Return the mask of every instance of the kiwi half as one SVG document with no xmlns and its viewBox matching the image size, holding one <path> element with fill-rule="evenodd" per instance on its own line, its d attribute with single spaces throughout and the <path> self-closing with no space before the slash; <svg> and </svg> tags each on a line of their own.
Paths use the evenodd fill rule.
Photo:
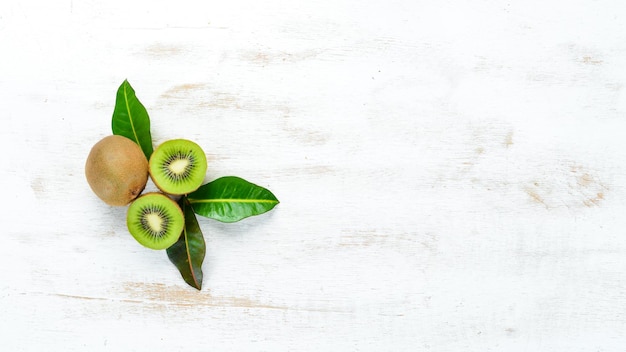
<svg viewBox="0 0 626 352">
<path fill-rule="evenodd" d="M 155 192 L 151 192 L 143 195 L 134 200 L 129 206 L 127 214 L 127 226 L 130 233 L 139 243 L 148 248 L 159 250 L 168 248 L 176 242 L 181 235 L 184 225 L 184 216 L 181 209 L 176 202 L 164 194 Z"/>
<path fill-rule="evenodd" d="M 182 139 L 174 139 L 165 142 L 158 146 L 151 156 L 149 163 L 149 172 L 152 179 L 156 186 L 163 192 L 173 195 L 180 195 L 187 194 L 194 191 L 199 188 L 203 181 L 207 170 L 207 162 L 205 154 L 201 147 L 193 141 Z"/>
</svg>

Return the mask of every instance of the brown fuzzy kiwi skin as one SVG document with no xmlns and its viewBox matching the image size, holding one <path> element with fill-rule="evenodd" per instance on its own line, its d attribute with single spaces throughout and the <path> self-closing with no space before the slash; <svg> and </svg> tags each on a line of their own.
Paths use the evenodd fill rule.
<svg viewBox="0 0 626 352">
<path fill-rule="evenodd" d="M 125 137 L 117 135 L 110 135 L 97 142 L 92 148 L 88 156 L 85 166 L 85 172 L 86 178 L 93 192 L 105 203 L 112 206 L 125 206 L 141 194 L 147 184 L 148 176 L 148 161 L 140 147 L 133 141 Z"/>
</svg>

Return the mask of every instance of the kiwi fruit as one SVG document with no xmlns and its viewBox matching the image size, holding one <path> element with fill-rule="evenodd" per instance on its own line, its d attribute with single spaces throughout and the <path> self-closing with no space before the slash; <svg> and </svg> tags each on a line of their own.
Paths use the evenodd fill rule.
<svg viewBox="0 0 626 352">
<path fill-rule="evenodd" d="M 117 135 L 110 135 L 97 142 L 92 148 L 87 158 L 85 166 L 85 174 L 89 185 L 94 193 L 108 205 L 117 206 L 122 206 L 126 205 L 136 198 L 145 188 L 148 177 L 148 160 L 138 145 L 128 138 Z"/>
<path fill-rule="evenodd" d="M 127 213 L 127 227 L 132 236 L 142 245 L 148 248 L 158 250 L 167 249 L 177 241 L 181 234 L 184 226 L 184 215 L 179 205 L 173 200 L 165 194 L 156 192 L 150 192 L 141 196 L 132 202 L 129 207 Z"/>
<path fill-rule="evenodd" d="M 199 145 L 192 141 L 184 139 L 173 139 L 165 142 L 158 146 L 151 156 L 149 162 L 149 173 L 154 183 L 162 192 L 173 195 L 180 195 L 187 194 L 194 191 L 200 187 L 204 179 L 207 168 L 207 162 L 205 154 Z"/>
</svg>

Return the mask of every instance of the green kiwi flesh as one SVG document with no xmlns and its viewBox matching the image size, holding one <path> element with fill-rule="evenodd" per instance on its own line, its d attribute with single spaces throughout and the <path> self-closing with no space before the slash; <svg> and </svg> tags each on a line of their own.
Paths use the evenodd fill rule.
<svg viewBox="0 0 626 352">
<path fill-rule="evenodd" d="M 180 195 L 187 194 L 194 191 L 199 188 L 204 180 L 207 168 L 207 161 L 204 152 L 199 145 L 194 142 L 183 139 L 174 139 L 165 142 L 158 146 L 151 156 L 149 163 L 149 172 L 152 179 L 156 186 L 163 192 L 173 195 Z"/>
<path fill-rule="evenodd" d="M 151 192 L 143 195 L 134 200 L 129 206 L 127 214 L 127 227 L 132 236 L 142 245 L 148 248 L 158 250 L 167 249 L 177 241 L 181 234 L 184 226 L 184 217 L 181 209 L 176 202 L 164 194 L 155 192 Z"/>
</svg>

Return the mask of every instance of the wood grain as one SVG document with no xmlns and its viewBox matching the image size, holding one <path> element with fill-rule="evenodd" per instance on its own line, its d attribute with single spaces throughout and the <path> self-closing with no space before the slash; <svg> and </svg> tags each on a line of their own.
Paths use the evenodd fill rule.
<svg viewBox="0 0 626 352">
<path fill-rule="evenodd" d="M 625 69 L 626 49 L 626 8 L 620 1 L 513 1 L 339 1 L 291 2 L 282 0 L 213 2 L 7 1 L 0 3 L 0 119 L 0 146 L 5 153 L 0 173 L 5 196 L 0 264 L 0 349 L 8 351 L 518 351 L 623 351 L 626 341 L 626 217 Z M 200 219 L 207 245 L 202 292 L 186 285 L 164 252 L 145 250 L 125 230 L 125 208 L 107 207 L 92 194 L 83 176 L 84 161 L 92 145 L 109 132 L 116 87 L 127 78 L 151 116 L 154 145 L 173 138 L 190 138 L 205 148 L 209 162 L 208 181 L 227 175 L 237 175 L 271 190 L 282 203 L 269 213 L 230 225 Z"/>
</svg>

